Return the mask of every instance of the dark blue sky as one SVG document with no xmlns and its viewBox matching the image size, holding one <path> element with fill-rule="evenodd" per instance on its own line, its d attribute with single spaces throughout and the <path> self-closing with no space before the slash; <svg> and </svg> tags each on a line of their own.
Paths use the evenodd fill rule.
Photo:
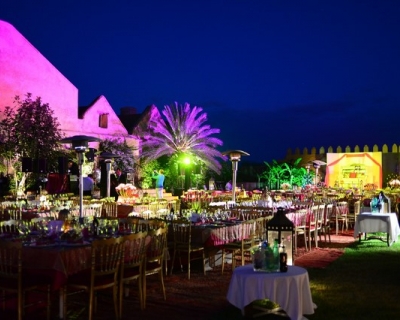
<svg viewBox="0 0 400 320">
<path fill-rule="evenodd" d="M 249 161 L 267 161 L 284 158 L 287 148 L 354 146 L 400 143 L 400 1 L 396 0 L 301 0 L 168 0 L 83 0 L 1 0 L 0 5 L 0 19 L 10 22 L 57 68 L 78 88 L 80 105 L 87 105 L 100 95 L 104 95 L 118 114 L 121 106 L 135 106 L 140 113 L 147 105 L 154 104 L 162 110 L 164 105 L 177 101 L 203 107 L 212 127 L 222 129 L 218 137 L 225 142 L 221 150 L 241 149 L 250 153 Z"/>
</svg>

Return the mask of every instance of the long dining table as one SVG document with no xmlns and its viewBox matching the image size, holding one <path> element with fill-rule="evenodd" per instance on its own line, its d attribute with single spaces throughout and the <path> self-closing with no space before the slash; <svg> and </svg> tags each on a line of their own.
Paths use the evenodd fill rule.
<svg viewBox="0 0 400 320">
<path fill-rule="evenodd" d="M 40 245 L 24 246 L 22 253 L 23 264 L 30 267 L 26 271 L 33 276 L 36 274 L 44 274 L 52 278 L 52 291 L 57 292 L 58 290 L 60 296 L 59 301 L 59 319 L 63 318 L 63 305 L 62 288 L 66 282 L 68 277 L 90 267 L 91 248 L 90 243 L 84 242 L 86 243 L 72 243 Z"/>
</svg>

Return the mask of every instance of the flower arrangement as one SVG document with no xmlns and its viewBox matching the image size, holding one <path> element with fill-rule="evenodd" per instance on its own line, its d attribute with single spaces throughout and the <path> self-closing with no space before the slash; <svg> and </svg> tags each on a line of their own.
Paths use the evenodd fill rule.
<svg viewBox="0 0 400 320">
<path fill-rule="evenodd" d="M 119 196 L 127 198 L 136 198 L 139 196 L 137 188 L 134 185 L 130 184 L 126 184 L 120 183 L 115 189 L 117 192 Z"/>
<path fill-rule="evenodd" d="M 373 183 L 366 183 L 368 184 L 364 185 L 364 189 L 368 191 L 372 191 L 376 189 L 378 187 Z"/>
<path fill-rule="evenodd" d="M 388 182 L 388 183 L 390 187 L 390 188 L 395 189 L 400 188 L 400 180 L 398 179 L 393 179 Z"/>
<path fill-rule="evenodd" d="M 281 189 L 285 190 L 289 190 L 291 187 L 291 185 L 289 183 L 285 182 L 281 184 Z"/>
</svg>

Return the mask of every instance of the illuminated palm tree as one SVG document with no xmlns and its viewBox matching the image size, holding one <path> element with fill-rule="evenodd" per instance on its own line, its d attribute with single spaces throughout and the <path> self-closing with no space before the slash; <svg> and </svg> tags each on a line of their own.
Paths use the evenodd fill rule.
<svg viewBox="0 0 400 320">
<path fill-rule="evenodd" d="M 221 129 L 214 129 L 205 123 L 207 120 L 207 114 L 203 112 L 202 108 L 197 106 L 191 107 L 188 102 L 181 106 L 176 102 L 170 106 L 164 106 L 162 113 L 166 120 L 163 119 L 156 108 L 152 110 L 145 135 L 141 133 L 142 145 L 142 156 L 150 160 L 154 160 L 164 156 L 177 156 L 184 155 L 195 158 L 195 160 L 204 163 L 205 166 L 219 174 L 221 169 L 221 165 L 217 159 L 226 159 L 215 147 L 222 146 L 223 142 L 212 135 L 219 133 Z"/>
</svg>

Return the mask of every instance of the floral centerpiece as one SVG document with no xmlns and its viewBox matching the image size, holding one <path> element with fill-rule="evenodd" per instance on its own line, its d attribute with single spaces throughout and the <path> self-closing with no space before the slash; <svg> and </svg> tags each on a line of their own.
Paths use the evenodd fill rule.
<svg viewBox="0 0 400 320">
<path fill-rule="evenodd" d="M 135 203 L 138 198 L 139 198 L 139 193 L 136 187 L 132 184 L 126 184 L 120 183 L 115 189 L 119 196 L 117 202 L 128 203 Z"/>
<path fill-rule="evenodd" d="M 390 188 L 395 189 L 396 189 L 400 188 L 400 180 L 398 179 L 393 179 L 388 182 L 388 183 L 390 186 Z"/>
<path fill-rule="evenodd" d="M 289 183 L 285 182 L 281 184 L 281 189 L 285 190 L 289 190 L 291 187 L 291 185 Z"/>
<path fill-rule="evenodd" d="M 378 187 L 373 183 L 369 183 L 365 185 L 364 186 L 364 190 L 368 191 L 372 191 L 376 189 Z"/>
</svg>

